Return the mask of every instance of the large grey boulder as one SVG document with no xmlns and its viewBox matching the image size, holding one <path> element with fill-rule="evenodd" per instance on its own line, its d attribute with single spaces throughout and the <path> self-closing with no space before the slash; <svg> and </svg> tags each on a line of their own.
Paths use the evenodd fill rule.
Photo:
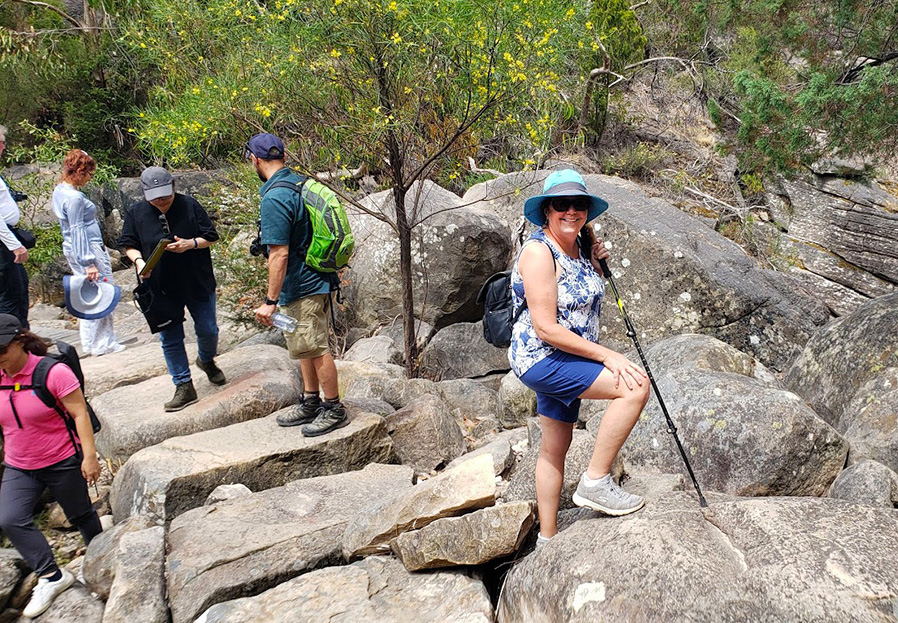
<svg viewBox="0 0 898 623">
<path fill-rule="evenodd" d="M 35 618 L 20 617 L 17 623 L 71 623 L 75 622 L 82 623 L 100 623 L 103 619 L 104 606 L 103 602 L 93 597 L 86 588 L 76 582 L 68 589 L 58 595 L 47 611 Z"/>
<path fill-rule="evenodd" d="M 85 380 L 85 394 L 90 398 L 96 397 L 106 392 L 119 387 L 138 384 L 149 379 L 168 374 L 161 347 L 157 341 L 151 343 L 128 347 L 123 351 L 98 357 L 88 357 L 80 360 Z M 195 343 L 185 344 L 189 361 L 194 361 L 197 354 L 197 347 Z"/>
<path fill-rule="evenodd" d="M 535 522 L 535 503 L 531 501 L 520 501 L 488 507 L 459 517 L 440 519 L 420 529 L 401 534 L 390 542 L 391 549 L 409 571 L 456 566 L 477 565 L 515 553 Z"/>
<path fill-rule="evenodd" d="M 193 379 L 200 401 L 175 413 L 165 413 L 162 405 L 173 394 L 173 387 L 168 376 L 154 378 L 137 384 L 110 390 L 91 401 L 103 426 L 97 437 L 97 448 L 105 458 L 124 462 L 135 452 L 173 437 L 186 435 L 264 416 L 296 402 L 300 394 L 301 381 L 298 366 L 283 349 L 273 346 L 258 346 L 250 348 L 240 348 L 218 357 L 217 362 L 228 378 L 228 383 L 222 387 L 213 386 L 200 371 Z"/>
<path fill-rule="evenodd" d="M 656 374 L 657 383 L 699 482 L 706 489 L 747 496 L 772 495 L 823 495 L 844 465 L 849 443 L 835 430 L 811 411 L 802 399 L 790 392 L 774 388 L 753 378 L 733 373 L 694 369 Z M 650 469 L 668 473 L 683 471 L 682 459 L 670 434 L 657 401 L 653 399 L 648 404 L 621 451 L 626 464 L 636 469 Z M 597 417 L 589 421 L 588 428 L 596 431 L 601 420 Z"/>
<path fill-rule="evenodd" d="M 484 455 L 443 472 L 434 478 L 422 481 L 412 488 L 399 490 L 394 495 L 370 499 L 366 512 L 358 514 L 347 523 L 343 538 L 343 553 L 347 561 L 357 557 L 386 552 L 389 548 L 389 540 L 408 530 L 418 529 L 440 518 L 455 516 L 494 504 L 496 489 L 492 457 Z"/>
<path fill-rule="evenodd" d="M 168 623 L 169 617 L 165 596 L 164 562 L 165 558 L 165 539 L 164 530 L 161 526 L 124 535 L 120 541 L 116 559 L 116 573 L 105 608 L 103 616 L 104 623 Z"/>
<path fill-rule="evenodd" d="M 889 508 L 898 508 L 898 474 L 880 463 L 870 460 L 865 460 L 848 467 L 840 473 L 830 488 L 829 493 L 830 497 L 867 505 Z"/>
<path fill-rule="evenodd" d="M 611 248 L 610 266 L 641 340 L 647 342 L 682 332 L 706 333 L 754 355 L 765 365 L 777 371 L 783 370 L 817 329 L 830 319 L 826 306 L 800 289 L 788 276 L 760 269 L 739 246 L 705 226 L 702 222 L 664 201 L 649 198 L 631 183 L 602 175 L 586 175 L 585 180 L 590 191 L 606 199 L 612 207 L 595 223 Z M 506 175 L 488 182 L 489 190 L 471 188 L 465 196 L 482 200 L 476 206 L 488 207 L 498 214 L 520 215 L 525 199 L 540 193 L 542 179 L 548 174 L 526 172 Z M 605 307 L 602 324 L 606 331 L 603 341 L 617 349 L 630 348 L 622 321 L 610 302 Z"/>
<path fill-rule="evenodd" d="M 498 606 L 498 623 L 598 623 L 616 621 L 842 621 L 850 622 L 895 620 L 894 600 L 898 590 L 898 517 L 894 510 L 861 506 L 838 500 L 811 498 L 766 498 L 730 501 L 709 500 L 711 506 L 703 513 L 687 493 L 671 493 L 628 518 L 583 518 L 510 569 Z"/>
<path fill-rule="evenodd" d="M 785 375 L 785 384 L 808 401 L 817 414 L 829 423 L 843 429 L 839 424 L 847 406 L 861 387 L 878 376 L 885 368 L 898 367 L 898 292 L 872 300 L 855 312 L 831 323 L 815 334 Z"/>
<path fill-rule="evenodd" d="M 483 455 L 489 455 L 493 458 L 494 471 L 497 476 L 503 475 L 512 467 L 515 457 L 512 447 L 527 438 L 526 430 L 522 428 L 505 431 L 497 434 L 495 438 L 481 446 L 457 458 L 447 465 L 448 470 L 464 462 Z"/>
<path fill-rule="evenodd" d="M 849 403 L 836 426 L 843 431 L 850 444 L 849 462 L 853 463 L 868 458 L 881 462 L 893 470 L 898 470 L 898 417 L 898 366 L 883 370 L 859 389 L 851 403 Z"/>
<path fill-rule="evenodd" d="M 462 573 L 445 571 L 425 574 L 413 574 L 405 570 L 401 563 L 390 557 L 370 557 L 348 566 L 321 569 L 284 583 L 258 596 L 220 603 L 204 613 L 195 623 L 318 623 L 322 621 L 336 621 L 375 623 L 422 622 L 433 623 L 493 623 L 493 608 L 483 583 Z"/>
<path fill-rule="evenodd" d="M 342 542 L 346 526 L 360 515 L 367 514 L 373 502 L 412 488 L 413 470 L 404 466 L 371 464 L 361 471 L 294 481 L 286 485 L 215 505 L 194 509 L 176 518 L 170 525 L 168 537 L 167 578 L 173 623 L 192 623 L 197 616 L 214 604 L 240 597 L 258 594 L 291 578 L 321 567 L 343 563 Z"/>
<path fill-rule="evenodd" d="M 27 573 L 28 568 L 24 560 L 18 552 L 14 549 L 8 548 L 0 549 L 0 612 L 1 612 L 16 589 L 22 579 Z"/>
<path fill-rule="evenodd" d="M 297 428 L 286 429 L 277 425 L 276 417 L 294 407 L 289 407 L 270 416 L 185 436 L 172 438 L 134 454 L 117 473 L 111 493 L 111 503 L 116 522 L 133 515 L 145 516 L 160 524 L 169 522 L 182 513 L 202 505 L 210 493 L 221 483 L 240 483 L 256 491 L 278 487 L 297 479 L 340 473 L 360 469 L 370 462 L 389 462 L 392 444 L 383 419 L 377 415 L 360 412 L 347 405 L 351 420 L 348 425 L 324 436 L 305 438 Z"/>
<path fill-rule="evenodd" d="M 406 196 L 407 207 L 417 202 L 416 226 L 412 235 L 412 277 L 416 311 L 420 318 L 438 329 L 457 322 L 474 320 L 481 312 L 475 301 L 479 288 L 490 275 L 505 268 L 510 252 L 509 231 L 491 212 L 464 207 L 459 197 L 429 181 L 413 183 Z M 402 312 L 398 237 L 388 225 L 359 211 L 350 210 L 350 223 L 357 243 L 352 265 L 346 276 L 349 285 L 345 288 L 351 324 L 363 327 L 390 322 Z M 385 191 L 367 197 L 364 202 L 368 208 L 395 218 L 393 191 Z"/>
<path fill-rule="evenodd" d="M 368 338 L 364 338 L 357 341 L 343 354 L 344 361 L 353 361 L 402 365 L 404 360 L 403 352 L 397 345 L 391 337 L 384 335 L 379 335 Z"/>
<path fill-rule="evenodd" d="M 465 452 L 465 440 L 460 426 L 448 411 L 444 402 L 431 394 L 427 394 L 385 418 L 387 430 L 393 441 L 393 448 L 400 462 L 413 468 L 418 472 L 428 472 L 442 467 Z"/>
<path fill-rule="evenodd" d="M 460 322 L 441 329 L 431 340 L 421 355 L 421 372 L 430 378 L 444 380 L 479 377 L 497 372 L 506 372 L 510 367 L 507 354 L 508 349 L 495 347 L 487 342 L 483 337 L 482 321 L 476 322 Z"/>
<path fill-rule="evenodd" d="M 364 398 L 375 398 L 389 403 L 396 406 L 393 400 L 382 392 L 361 393 L 349 392 L 356 383 L 363 383 L 371 379 L 375 379 L 390 387 L 398 387 L 396 391 L 397 395 L 401 392 L 402 384 L 406 377 L 404 368 L 398 365 L 368 362 L 357 362 L 338 359 L 335 363 L 338 373 L 339 394 L 344 397 L 349 396 Z"/>
<path fill-rule="evenodd" d="M 499 398 L 501 405 L 500 420 L 504 428 L 514 428 L 526 425 L 527 420 L 537 415 L 536 398 L 536 393 L 521 382 L 513 371 L 509 371 L 501 380 L 499 392 Z"/>
<path fill-rule="evenodd" d="M 116 568 L 115 562 L 121 540 L 126 535 L 153 527 L 153 522 L 144 517 L 133 517 L 116 525 L 96 536 L 88 546 L 82 565 L 82 570 L 86 587 L 92 592 L 98 594 L 103 600 L 108 599 L 115 576 Z"/>
<path fill-rule="evenodd" d="M 841 264 L 858 268 L 893 284 L 898 284 L 898 197 L 875 181 L 845 180 L 832 175 L 810 175 L 802 178 L 792 179 L 779 178 L 771 187 L 773 192 L 788 199 L 790 210 L 780 224 L 785 227 L 788 237 L 802 243 L 795 248 L 803 261 L 807 248 L 820 247 L 842 260 Z M 839 279 L 838 275 L 822 274 L 832 280 L 863 292 L 863 283 L 849 274 L 847 279 Z M 879 296 L 883 292 L 875 292 L 867 296 Z"/>
</svg>

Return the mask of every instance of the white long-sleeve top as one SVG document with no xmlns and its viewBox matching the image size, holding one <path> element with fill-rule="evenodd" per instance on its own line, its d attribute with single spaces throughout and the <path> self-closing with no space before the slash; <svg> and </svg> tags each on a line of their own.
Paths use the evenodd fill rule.
<svg viewBox="0 0 898 623">
<path fill-rule="evenodd" d="M 66 257 L 84 267 L 96 264 L 97 260 L 95 248 L 103 246 L 102 234 L 96 216 L 96 206 L 81 192 L 66 182 L 62 182 L 55 187 L 52 199 L 52 208 L 55 215 L 59 220 L 63 239 L 63 252 Z"/>
<path fill-rule="evenodd" d="M 13 199 L 5 182 L 0 177 L 0 240 L 10 252 L 23 246 L 9 228 L 17 225 L 21 217 L 21 213 L 19 207 Z"/>
</svg>

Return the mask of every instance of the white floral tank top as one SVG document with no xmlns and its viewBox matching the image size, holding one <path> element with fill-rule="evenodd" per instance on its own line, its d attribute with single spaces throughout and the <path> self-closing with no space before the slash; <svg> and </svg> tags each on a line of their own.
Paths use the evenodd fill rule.
<svg viewBox="0 0 898 623">
<path fill-rule="evenodd" d="M 557 279 L 557 323 L 588 340 L 598 344 L 602 300 L 604 295 L 604 281 L 588 260 L 583 258 L 573 258 L 562 252 L 549 240 L 543 230 L 539 229 L 533 233 L 523 246 L 537 241 L 548 245 L 560 269 Z M 521 376 L 534 365 L 554 352 L 556 348 L 540 339 L 534 330 L 529 308 L 523 311 L 514 326 L 508 355 L 511 367 L 517 376 Z M 514 309 L 519 310 L 524 301 L 524 286 L 516 260 L 512 273 L 511 284 Z"/>
</svg>

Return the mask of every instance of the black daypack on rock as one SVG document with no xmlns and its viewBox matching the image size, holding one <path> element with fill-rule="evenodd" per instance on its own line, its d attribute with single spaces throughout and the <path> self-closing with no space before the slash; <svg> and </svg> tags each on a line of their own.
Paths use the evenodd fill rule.
<svg viewBox="0 0 898 623">
<path fill-rule="evenodd" d="M 33 390 L 36 396 L 46 405 L 54 409 L 64 421 L 73 445 L 78 448 L 75 439 L 77 432 L 74 419 L 52 393 L 47 389 L 47 380 L 50 369 L 59 362 L 68 366 L 78 379 L 82 392 L 84 391 L 84 377 L 81 369 L 79 357 L 75 348 L 71 345 L 59 340 L 56 344 L 59 354 L 48 354 L 40 359 L 34 369 L 30 385 L 0 386 L 0 389 L 11 389 L 16 391 Z M 85 400 L 94 435 L 101 430 L 101 424 L 89 402 Z M 17 421 L 19 419 L 12 401 L 12 394 L 10 394 L 10 401 Z"/>
</svg>

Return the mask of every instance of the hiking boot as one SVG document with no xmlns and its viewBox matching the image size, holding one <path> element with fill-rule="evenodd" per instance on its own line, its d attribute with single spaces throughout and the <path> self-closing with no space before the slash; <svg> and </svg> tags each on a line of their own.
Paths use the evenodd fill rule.
<svg viewBox="0 0 898 623">
<path fill-rule="evenodd" d="M 178 411 L 198 401 L 197 393 L 191 380 L 177 385 L 173 399 L 164 405 L 165 412 L 173 412 Z"/>
<path fill-rule="evenodd" d="M 602 478 L 593 486 L 588 486 L 584 483 L 585 473 L 584 473 L 572 498 L 576 506 L 585 507 L 610 515 L 617 516 L 628 514 L 636 511 L 643 507 L 645 500 L 640 496 L 626 492 L 613 481 L 610 474 Z"/>
<path fill-rule="evenodd" d="M 40 578 L 32 593 L 32 597 L 22 613 L 25 617 L 34 618 L 38 616 L 47 610 L 53 602 L 56 597 L 71 586 L 75 580 L 74 576 L 67 570 L 61 569 L 62 578 L 52 583 L 48 578 Z"/>
<path fill-rule="evenodd" d="M 227 382 L 224 374 L 216 364 L 213 359 L 208 362 L 202 362 L 198 357 L 195 362 L 198 367 L 206 374 L 210 382 L 215 385 L 223 385 Z"/>
<path fill-rule="evenodd" d="M 349 419 L 345 409 L 342 403 L 332 403 L 328 408 L 322 407 L 321 411 L 314 421 L 302 428 L 302 434 L 306 437 L 313 437 L 323 435 L 333 430 L 343 427 L 349 423 Z"/>
<path fill-rule="evenodd" d="M 284 427 L 308 424 L 317 418 L 321 410 L 321 402 L 319 396 L 316 395 L 312 397 L 304 398 L 298 403 L 294 407 L 291 411 L 277 416 L 276 420 L 278 425 Z"/>
</svg>

